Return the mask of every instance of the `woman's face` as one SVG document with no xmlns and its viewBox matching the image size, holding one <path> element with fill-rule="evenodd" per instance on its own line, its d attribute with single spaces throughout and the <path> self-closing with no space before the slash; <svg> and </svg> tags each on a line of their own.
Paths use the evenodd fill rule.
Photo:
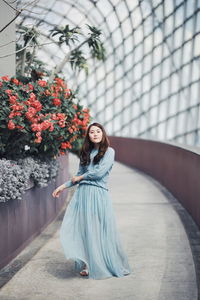
<svg viewBox="0 0 200 300">
<path fill-rule="evenodd" d="M 100 143 L 102 139 L 103 135 L 103 133 L 101 129 L 99 127 L 95 126 L 91 126 L 90 130 L 89 131 L 89 137 L 90 141 L 96 144 L 96 143 Z"/>
</svg>

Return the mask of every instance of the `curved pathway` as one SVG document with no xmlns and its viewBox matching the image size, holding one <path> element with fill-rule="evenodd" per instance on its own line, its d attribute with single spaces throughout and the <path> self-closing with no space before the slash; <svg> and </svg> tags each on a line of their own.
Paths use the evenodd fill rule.
<svg viewBox="0 0 200 300">
<path fill-rule="evenodd" d="M 193 259 L 188 239 L 181 221 L 172 204 L 162 191 L 162 187 L 148 176 L 116 162 L 111 172 L 109 185 L 117 222 L 117 226 L 133 271 L 131 275 L 120 278 L 115 277 L 103 280 L 95 280 L 82 277 L 73 271 L 73 261 L 66 261 L 59 240 L 59 229 L 62 218 L 57 221 L 57 231 L 33 257 L 0 290 L 0 300 L 46 300 L 74 300 L 78 299 L 83 300 L 115 300 L 119 299 L 134 300 L 197 300 L 196 276 Z M 76 171 L 78 160 L 70 153 L 71 170 L 72 174 Z"/>
</svg>

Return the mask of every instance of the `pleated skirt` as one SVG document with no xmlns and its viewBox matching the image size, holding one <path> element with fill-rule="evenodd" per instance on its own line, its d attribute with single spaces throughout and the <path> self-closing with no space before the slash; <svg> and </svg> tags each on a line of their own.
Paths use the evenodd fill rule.
<svg viewBox="0 0 200 300">
<path fill-rule="evenodd" d="M 122 277 L 131 273 L 131 269 L 121 241 L 116 226 L 116 222 L 111 199 L 109 193 L 106 189 L 92 185 L 86 184 L 80 184 L 77 188 L 66 210 L 60 229 L 60 239 L 66 259 L 72 259 L 75 263 L 74 267 L 76 271 L 81 271 L 86 263 L 89 271 L 88 278 L 99 279 L 109 278 L 114 276 L 118 277 Z"/>
</svg>

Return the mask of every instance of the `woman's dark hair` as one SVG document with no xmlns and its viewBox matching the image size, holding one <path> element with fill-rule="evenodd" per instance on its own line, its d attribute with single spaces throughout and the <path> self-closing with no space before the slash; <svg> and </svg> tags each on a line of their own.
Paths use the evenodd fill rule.
<svg viewBox="0 0 200 300">
<path fill-rule="evenodd" d="M 87 130 L 84 142 L 83 143 L 80 154 L 80 161 L 81 165 L 86 165 L 90 163 L 90 154 L 91 152 L 94 147 L 94 143 L 90 141 L 89 134 L 90 128 L 93 126 L 99 127 L 102 131 L 102 139 L 99 146 L 99 150 L 97 154 L 94 158 L 93 163 L 96 164 L 101 160 L 104 155 L 110 144 L 106 133 L 104 127 L 100 124 L 95 122 L 95 123 L 90 124 Z"/>
</svg>

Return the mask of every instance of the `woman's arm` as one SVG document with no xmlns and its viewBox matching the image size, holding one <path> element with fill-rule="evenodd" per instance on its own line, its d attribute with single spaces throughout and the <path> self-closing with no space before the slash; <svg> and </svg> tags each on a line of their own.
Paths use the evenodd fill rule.
<svg viewBox="0 0 200 300">
<path fill-rule="evenodd" d="M 113 148 L 109 148 L 104 155 L 104 156 L 97 165 L 95 165 L 93 170 L 89 170 L 86 172 L 82 174 L 81 174 L 79 182 L 81 180 L 96 180 L 100 179 L 107 173 L 114 163 L 115 151 Z"/>
<path fill-rule="evenodd" d="M 55 197 L 59 197 L 60 193 L 66 188 L 72 187 L 73 186 L 77 184 L 79 182 L 71 181 L 73 180 L 68 180 L 68 181 L 64 183 L 55 189 L 52 194 L 54 198 Z M 79 161 L 79 167 L 77 172 L 76 175 L 77 176 L 79 177 L 82 173 L 83 175 L 84 169 L 84 168 L 80 163 Z"/>
<path fill-rule="evenodd" d="M 52 194 L 52 196 L 57 198 L 58 196 L 59 198 L 60 193 L 65 189 L 65 185 L 63 184 L 61 185 L 54 190 Z"/>
<path fill-rule="evenodd" d="M 68 181 L 64 183 L 65 188 L 68 188 L 73 186 L 77 184 L 78 182 L 77 180 L 76 182 L 71 179 L 72 180 L 68 180 Z M 78 177 L 82 174 L 84 173 L 84 166 L 81 165 L 79 161 L 79 167 L 77 172 L 75 176 L 75 177 L 79 176 Z"/>
</svg>

